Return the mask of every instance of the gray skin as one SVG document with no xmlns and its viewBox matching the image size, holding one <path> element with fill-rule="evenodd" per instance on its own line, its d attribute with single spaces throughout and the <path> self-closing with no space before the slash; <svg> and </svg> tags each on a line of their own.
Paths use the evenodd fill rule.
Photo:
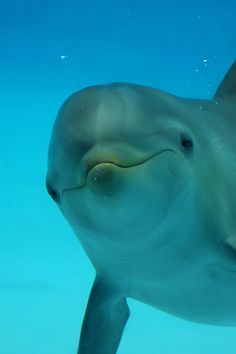
<svg viewBox="0 0 236 354">
<path fill-rule="evenodd" d="M 189 321 L 215 325 L 236 326 L 236 61 L 229 71 L 212 100 L 183 99 L 152 88 L 132 84 L 120 83 L 90 87 L 73 94 L 61 107 L 53 129 L 49 151 L 47 182 L 48 192 L 56 202 L 79 239 L 96 271 L 96 277 L 92 288 L 83 322 L 78 354 L 116 354 L 129 313 L 126 298 L 132 298 Z"/>
</svg>

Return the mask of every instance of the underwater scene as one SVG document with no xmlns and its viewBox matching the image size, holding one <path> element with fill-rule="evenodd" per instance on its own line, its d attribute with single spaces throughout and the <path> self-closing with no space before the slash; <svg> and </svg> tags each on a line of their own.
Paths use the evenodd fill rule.
<svg viewBox="0 0 236 354">
<path fill-rule="evenodd" d="M 179 1 L 169 0 L 119 0 L 60 0 L 2 0 L 0 4 L 1 67 L 0 88 L 0 354 L 235 354 L 236 322 L 236 34 L 236 2 L 232 0 Z"/>
</svg>

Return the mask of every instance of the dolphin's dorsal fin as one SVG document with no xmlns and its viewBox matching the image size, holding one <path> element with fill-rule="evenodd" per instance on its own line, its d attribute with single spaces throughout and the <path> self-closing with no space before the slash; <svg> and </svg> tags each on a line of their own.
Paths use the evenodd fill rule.
<svg viewBox="0 0 236 354">
<path fill-rule="evenodd" d="M 225 76 L 223 80 L 219 86 L 214 97 L 214 99 L 236 99 L 236 59 Z"/>
</svg>

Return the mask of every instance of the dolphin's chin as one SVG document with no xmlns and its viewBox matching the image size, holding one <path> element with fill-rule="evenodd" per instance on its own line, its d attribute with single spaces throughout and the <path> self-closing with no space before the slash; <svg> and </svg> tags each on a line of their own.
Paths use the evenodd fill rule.
<svg viewBox="0 0 236 354">
<path fill-rule="evenodd" d="M 61 205 L 68 220 L 77 230 L 84 229 L 90 232 L 98 233 L 110 237 L 130 237 L 135 237 L 150 232 L 165 221 L 173 201 L 177 200 L 179 195 L 183 189 L 186 182 L 177 176 L 172 172 L 172 165 L 179 167 L 174 161 L 178 160 L 178 154 L 171 151 L 157 154 L 150 159 L 132 166 L 123 167 L 111 162 L 102 162 L 92 166 L 89 170 L 83 185 L 72 188 L 65 189 Z"/>
</svg>

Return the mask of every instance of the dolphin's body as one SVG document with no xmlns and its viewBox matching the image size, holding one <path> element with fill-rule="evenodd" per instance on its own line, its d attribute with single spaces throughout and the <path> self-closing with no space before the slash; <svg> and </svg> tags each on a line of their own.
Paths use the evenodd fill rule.
<svg viewBox="0 0 236 354">
<path fill-rule="evenodd" d="M 122 83 L 91 87 L 74 94 L 63 104 L 54 126 L 49 151 L 49 167 L 46 187 L 77 235 L 96 270 L 96 278 L 91 291 L 81 333 L 78 354 L 112 354 L 116 353 L 129 313 L 126 298 L 130 297 L 187 320 L 214 325 L 236 326 L 236 61 L 231 68 L 211 101 L 179 98 L 149 87 Z"/>
</svg>

